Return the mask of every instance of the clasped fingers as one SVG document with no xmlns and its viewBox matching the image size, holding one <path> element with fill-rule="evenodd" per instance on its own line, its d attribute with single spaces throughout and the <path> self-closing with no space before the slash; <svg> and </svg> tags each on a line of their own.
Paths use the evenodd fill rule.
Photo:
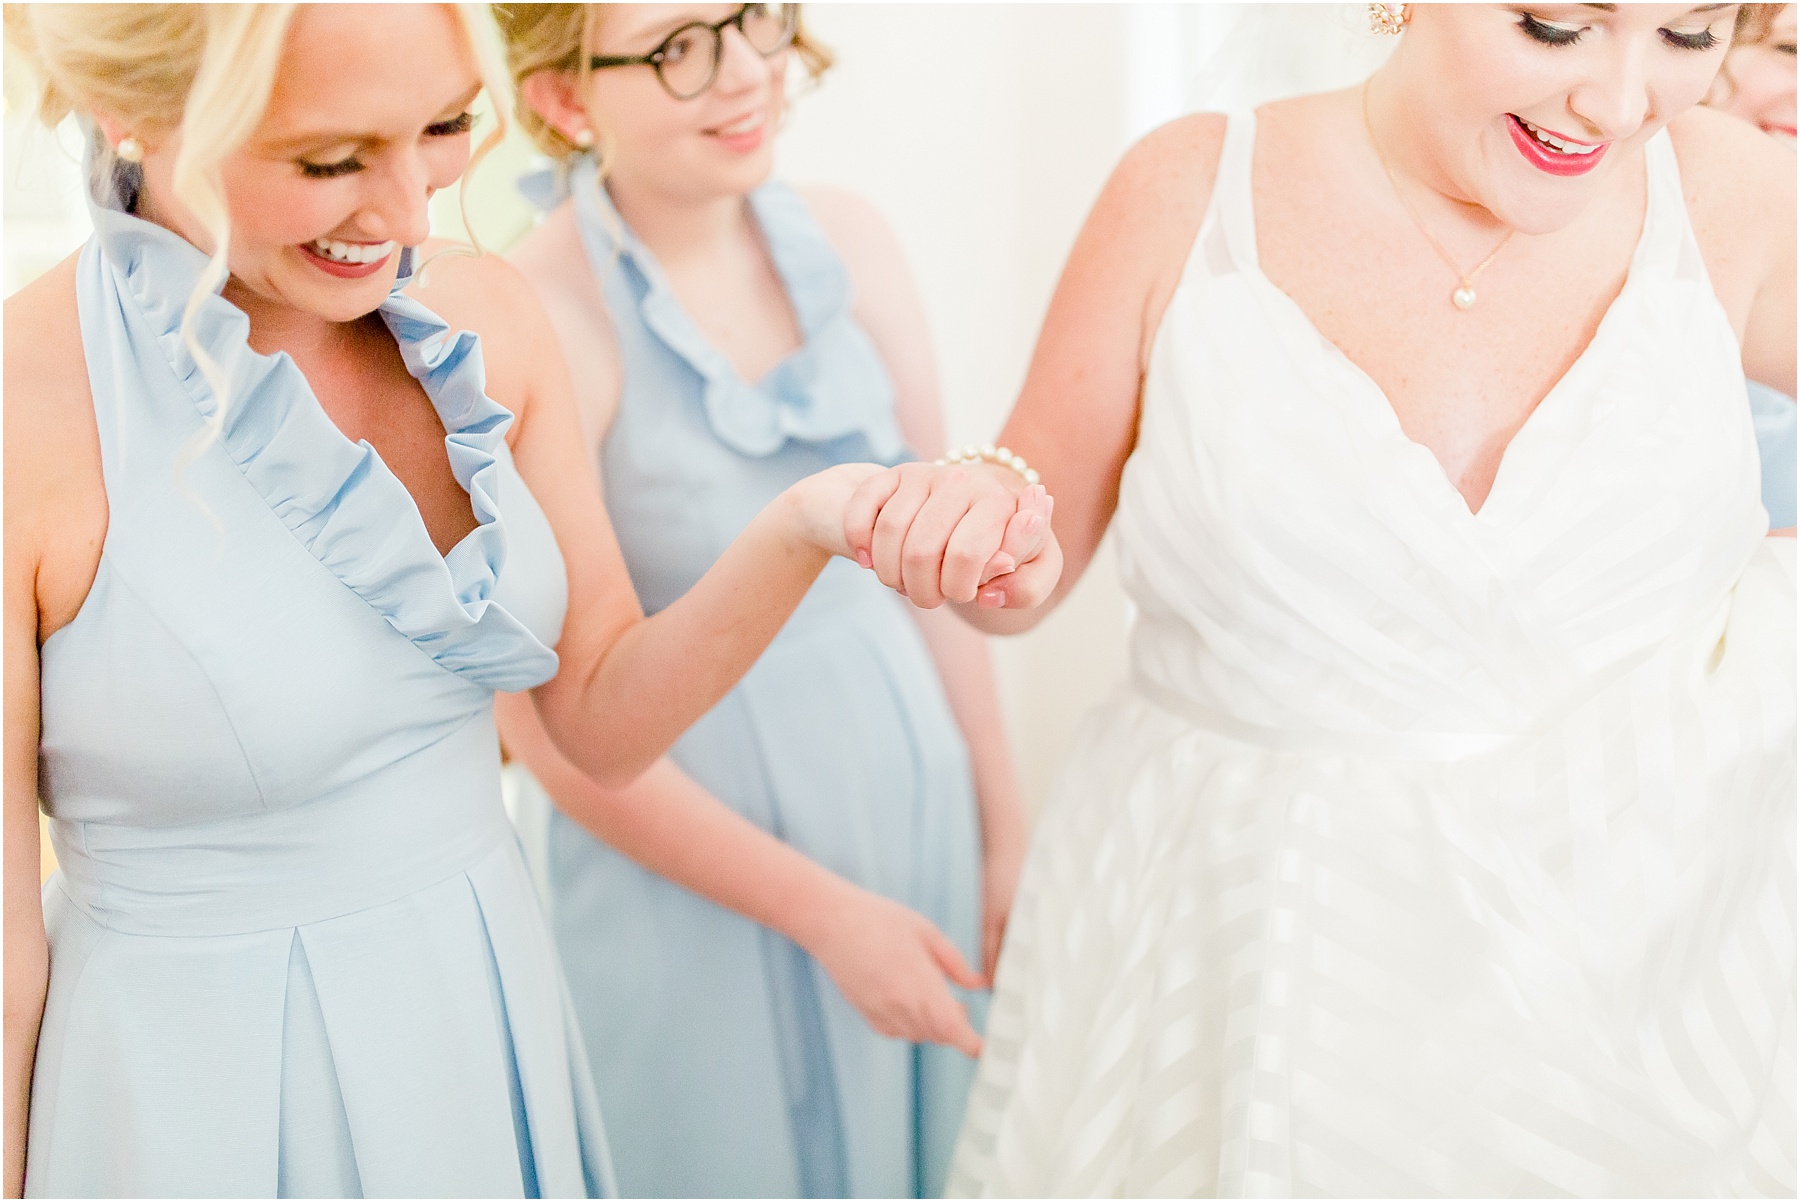
<svg viewBox="0 0 1800 1202">
<path fill-rule="evenodd" d="M 845 535 L 859 563 L 874 570 L 881 581 L 923 608 L 935 608 L 945 601 L 974 602 L 983 586 L 1039 558 L 1049 541 L 1051 500 L 1041 486 L 1033 485 L 1017 493 L 991 467 L 906 464 L 870 478 L 857 490 L 846 510 Z"/>
</svg>

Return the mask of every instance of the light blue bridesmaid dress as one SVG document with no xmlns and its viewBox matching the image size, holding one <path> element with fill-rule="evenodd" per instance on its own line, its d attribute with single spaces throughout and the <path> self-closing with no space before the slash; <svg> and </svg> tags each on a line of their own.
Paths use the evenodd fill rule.
<svg viewBox="0 0 1800 1202">
<path fill-rule="evenodd" d="M 1762 499 L 1773 529 L 1793 527 L 1796 519 L 1796 405 L 1794 399 L 1774 389 L 1753 381 L 1747 381 L 1748 390 L 1761 463 Z"/>
<path fill-rule="evenodd" d="M 623 1192 L 659 1196 L 913 1196 L 940 1192 L 974 1067 L 956 1051 L 878 1037 L 813 960 L 787 939 L 639 867 L 560 814 L 550 816 L 547 859 L 553 927 L 594 1067 Z M 762 507 L 793 482 L 835 463 L 909 458 L 893 415 L 893 388 L 873 346 L 853 320 L 847 273 L 797 194 L 771 183 L 749 199 L 806 341 L 754 386 L 701 336 L 645 247 L 627 231 L 586 159 L 569 177 L 584 242 L 611 313 L 623 364 L 624 393 L 600 457 L 606 500 L 641 603 L 654 613 L 688 590 Z M 670 753 L 676 764 L 729 807 L 834 872 L 923 913 L 978 964 L 979 843 L 969 757 L 907 604 L 854 564 L 835 559 L 756 667 Z M 962 994 L 979 1029 L 985 998 Z"/>
<path fill-rule="evenodd" d="M 550 678 L 566 597 L 560 553 L 503 440 L 512 416 L 485 396 L 480 345 L 395 290 L 379 312 L 444 423 L 450 463 L 480 525 L 443 557 L 435 550 L 410 495 L 369 446 L 341 435 L 290 358 L 252 353 L 244 314 L 215 294 L 204 301 L 197 341 L 229 372 L 231 400 L 222 436 L 184 466 L 217 403 L 178 331 L 185 302 L 206 261 L 187 241 L 120 210 L 124 184 L 92 212 L 96 232 L 79 257 L 77 298 L 110 514 L 97 577 L 77 617 L 42 646 L 42 796 L 61 868 L 43 889 L 52 965 L 32 1088 L 27 1190 L 32 1196 L 570 1196 L 611 1190 L 607 1149 L 582 1045 L 517 842 L 502 812 L 492 695 Z"/>
</svg>

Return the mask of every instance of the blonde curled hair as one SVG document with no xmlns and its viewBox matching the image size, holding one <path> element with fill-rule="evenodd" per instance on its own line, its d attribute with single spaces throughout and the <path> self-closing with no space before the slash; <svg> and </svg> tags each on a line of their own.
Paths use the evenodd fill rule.
<svg viewBox="0 0 1800 1202">
<path fill-rule="evenodd" d="M 504 40 L 507 64 L 515 90 L 526 78 L 541 71 L 575 72 L 578 86 L 584 93 L 590 70 L 588 61 L 597 42 L 605 4 L 501 3 L 492 6 Z M 581 151 L 528 105 L 518 105 L 514 116 L 520 127 L 546 155 L 561 161 Z M 811 81 L 817 82 L 835 61 L 830 51 L 807 33 L 802 19 L 796 28 L 791 47 L 800 60 Z M 600 156 L 603 171 L 608 157 L 603 134 Z"/>
<path fill-rule="evenodd" d="M 212 246 L 200 248 L 210 257 L 184 308 L 180 336 L 215 397 L 215 413 L 203 438 L 183 457 L 189 461 L 219 436 L 230 402 L 227 373 L 194 337 L 195 323 L 207 297 L 227 280 L 232 225 L 221 174 L 224 160 L 247 141 L 263 117 L 274 86 L 278 64 L 297 5 L 242 3 L 156 4 L 33 4 L 5 5 L 6 38 L 34 71 L 39 118 L 52 127 L 73 113 L 91 124 L 100 116 L 119 123 L 137 139 L 180 137 L 173 169 L 173 198 L 194 215 Z M 470 168 L 503 139 L 511 99 L 503 52 L 485 5 L 454 4 L 496 113 L 497 127 L 476 149 Z M 104 190 L 121 164 L 98 131 L 93 138 L 95 187 Z"/>
</svg>

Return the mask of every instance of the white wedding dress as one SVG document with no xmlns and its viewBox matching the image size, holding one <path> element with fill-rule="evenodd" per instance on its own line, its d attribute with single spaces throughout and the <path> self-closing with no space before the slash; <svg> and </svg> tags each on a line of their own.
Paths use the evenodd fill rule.
<svg viewBox="0 0 1800 1202">
<path fill-rule="evenodd" d="M 1795 596 L 1793 543 L 1768 538 L 1738 347 L 1699 258 L 1667 133 L 1648 143 L 1648 211 L 1627 282 L 1586 349 L 1509 446 L 1488 501 L 1473 515 L 1429 450 L 1406 439 L 1384 395 L 1258 270 L 1248 172 L 1254 125 L 1248 114 L 1231 119 L 1210 210 L 1153 348 L 1137 447 L 1125 469 L 1115 524 L 1125 586 L 1135 606 L 1130 679 L 1089 720 L 1038 830 L 1018 896 L 950 1191 L 994 1195 L 1619 1195 L 1794 1194 L 1794 1008 Z"/>
</svg>

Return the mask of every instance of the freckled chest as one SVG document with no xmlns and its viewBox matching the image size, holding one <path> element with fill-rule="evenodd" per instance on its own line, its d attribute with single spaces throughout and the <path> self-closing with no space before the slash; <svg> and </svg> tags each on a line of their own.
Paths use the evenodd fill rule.
<svg viewBox="0 0 1800 1202">
<path fill-rule="evenodd" d="M 1645 213 L 1642 168 L 1635 163 L 1569 227 L 1550 235 L 1515 235 L 1473 282 L 1478 301 L 1466 310 L 1451 302 L 1459 274 L 1436 252 L 1411 218 L 1378 189 L 1343 187 L 1341 164 L 1260 146 L 1253 178 L 1259 259 L 1265 276 L 1296 301 L 1313 325 L 1384 393 L 1406 435 L 1430 449 L 1472 505 L 1485 498 L 1512 437 L 1585 349 L 1626 277 Z M 1458 230 L 1433 231 L 1466 272 L 1486 257 L 1498 240 L 1453 239 Z"/>
</svg>

